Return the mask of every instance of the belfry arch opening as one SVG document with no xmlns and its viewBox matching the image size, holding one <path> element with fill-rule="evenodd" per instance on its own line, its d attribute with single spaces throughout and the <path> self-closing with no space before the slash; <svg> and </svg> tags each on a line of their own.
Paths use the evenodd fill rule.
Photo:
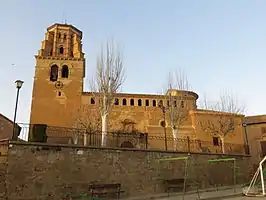
<svg viewBox="0 0 266 200">
<path fill-rule="evenodd" d="M 62 47 L 59 48 L 59 53 L 62 54 L 64 53 L 64 48 Z"/>
<path fill-rule="evenodd" d="M 57 65 L 53 65 L 51 66 L 50 75 L 50 81 L 57 81 L 58 77 L 58 66 Z"/>
<path fill-rule="evenodd" d="M 69 69 L 67 65 L 63 65 L 62 70 L 62 78 L 68 78 L 69 76 Z"/>
</svg>

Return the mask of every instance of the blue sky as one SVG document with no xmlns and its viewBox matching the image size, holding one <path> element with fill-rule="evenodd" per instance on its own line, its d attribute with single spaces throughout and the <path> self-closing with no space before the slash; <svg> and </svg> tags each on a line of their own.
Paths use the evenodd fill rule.
<svg viewBox="0 0 266 200">
<path fill-rule="evenodd" d="M 0 22 L 1 26 L 0 39 L 1 44 L 0 53 L 1 62 L 0 69 L 0 112 L 12 119 L 14 110 L 16 91 L 14 81 L 19 78 L 25 81 L 21 93 L 17 118 L 19 122 L 28 122 L 30 114 L 31 96 L 33 81 L 35 62 L 34 56 L 40 47 L 47 27 L 55 23 L 61 23 L 66 19 L 68 24 L 72 24 L 83 31 L 83 45 L 86 56 L 87 80 L 92 76 L 94 72 L 96 57 L 99 52 L 101 44 L 108 39 L 114 38 L 122 46 L 126 71 L 126 80 L 123 86 L 123 92 L 134 93 L 157 93 L 161 91 L 169 72 L 180 68 L 184 70 L 193 89 L 201 96 L 206 93 L 211 100 L 217 99 L 221 91 L 226 90 L 237 96 L 240 102 L 246 105 L 248 115 L 266 114 L 266 93 L 264 89 L 266 84 L 266 1 L 262 0 L 146 0 L 47 0 L 43 1 L 29 0 L 9 0 L 1 2 L 0 11 Z M 89 88 L 87 81 L 85 87 Z"/>
</svg>

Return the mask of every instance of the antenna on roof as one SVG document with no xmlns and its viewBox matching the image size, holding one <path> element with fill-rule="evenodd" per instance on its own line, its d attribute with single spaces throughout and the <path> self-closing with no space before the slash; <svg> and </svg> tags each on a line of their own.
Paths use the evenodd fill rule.
<svg viewBox="0 0 266 200">
<path fill-rule="evenodd" d="M 62 24 L 67 24 L 67 19 L 63 10 Z"/>
</svg>

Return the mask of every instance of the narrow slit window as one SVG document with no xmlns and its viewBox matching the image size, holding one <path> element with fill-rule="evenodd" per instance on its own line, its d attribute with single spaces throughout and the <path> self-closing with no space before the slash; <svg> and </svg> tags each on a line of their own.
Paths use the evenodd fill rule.
<svg viewBox="0 0 266 200">
<path fill-rule="evenodd" d="M 134 106 L 134 99 L 131 99 L 130 101 L 130 105 L 133 106 Z"/>
<path fill-rule="evenodd" d="M 119 100 L 120 99 L 116 98 L 114 104 L 115 105 L 119 105 Z"/>
<path fill-rule="evenodd" d="M 184 108 L 184 101 L 181 101 L 181 108 Z"/>
<path fill-rule="evenodd" d="M 91 104 L 95 104 L 95 98 L 92 97 L 91 100 Z"/>
<path fill-rule="evenodd" d="M 146 99 L 145 104 L 147 106 L 149 106 L 149 101 L 150 100 Z"/>
<path fill-rule="evenodd" d="M 152 102 L 154 107 L 156 107 L 156 100 L 153 100 Z"/>
<path fill-rule="evenodd" d="M 125 99 L 123 99 L 122 103 L 123 105 L 127 105 L 127 100 Z"/>
<path fill-rule="evenodd" d="M 138 99 L 138 106 L 142 106 L 142 100 L 140 99 Z"/>
</svg>

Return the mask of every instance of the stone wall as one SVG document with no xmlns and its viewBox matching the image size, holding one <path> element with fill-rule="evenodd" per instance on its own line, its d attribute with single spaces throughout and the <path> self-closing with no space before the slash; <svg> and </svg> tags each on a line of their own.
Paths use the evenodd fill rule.
<svg viewBox="0 0 266 200">
<path fill-rule="evenodd" d="M 8 146 L 8 141 L 6 140 L 0 140 L 0 199 L 4 199 L 4 198 L 6 195 L 6 177 L 7 162 Z"/>
<path fill-rule="evenodd" d="M 185 162 L 181 160 L 169 161 L 159 161 L 159 159 L 166 158 L 174 158 L 188 155 L 184 154 L 170 152 L 134 150 L 102 148 L 92 148 L 86 147 L 49 145 L 45 144 L 10 142 L 8 154 L 7 181 L 7 193 L 10 200 L 22 198 L 25 199 L 62 199 L 68 192 L 77 193 L 83 193 L 87 192 L 88 184 L 92 182 L 109 183 L 118 182 L 122 184 L 122 188 L 125 192 L 124 196 L 134 196 L 147 195 L 164 192 L 163 179 L 183 178 L 184 174 L 184 166 Z M 191 188 L 195 187 L 198 179 L 199 187 L 210 187 L 216 184 L 229 185 L 233 185 L 233 175 L 232 162 L 215 163 L 211 164 L 206 161 L 209 159 L 218 158 L 222 155 L 213 155 L 191 154 L 191 164 L 188 170 L 189 183 Z M 238 156 L 232 156 L 237 158 L 237 183 L 243 183 L 248 176 L 248 157 Z M 1 191 L 3 187 L 1 184 Z"/>
</svg>

